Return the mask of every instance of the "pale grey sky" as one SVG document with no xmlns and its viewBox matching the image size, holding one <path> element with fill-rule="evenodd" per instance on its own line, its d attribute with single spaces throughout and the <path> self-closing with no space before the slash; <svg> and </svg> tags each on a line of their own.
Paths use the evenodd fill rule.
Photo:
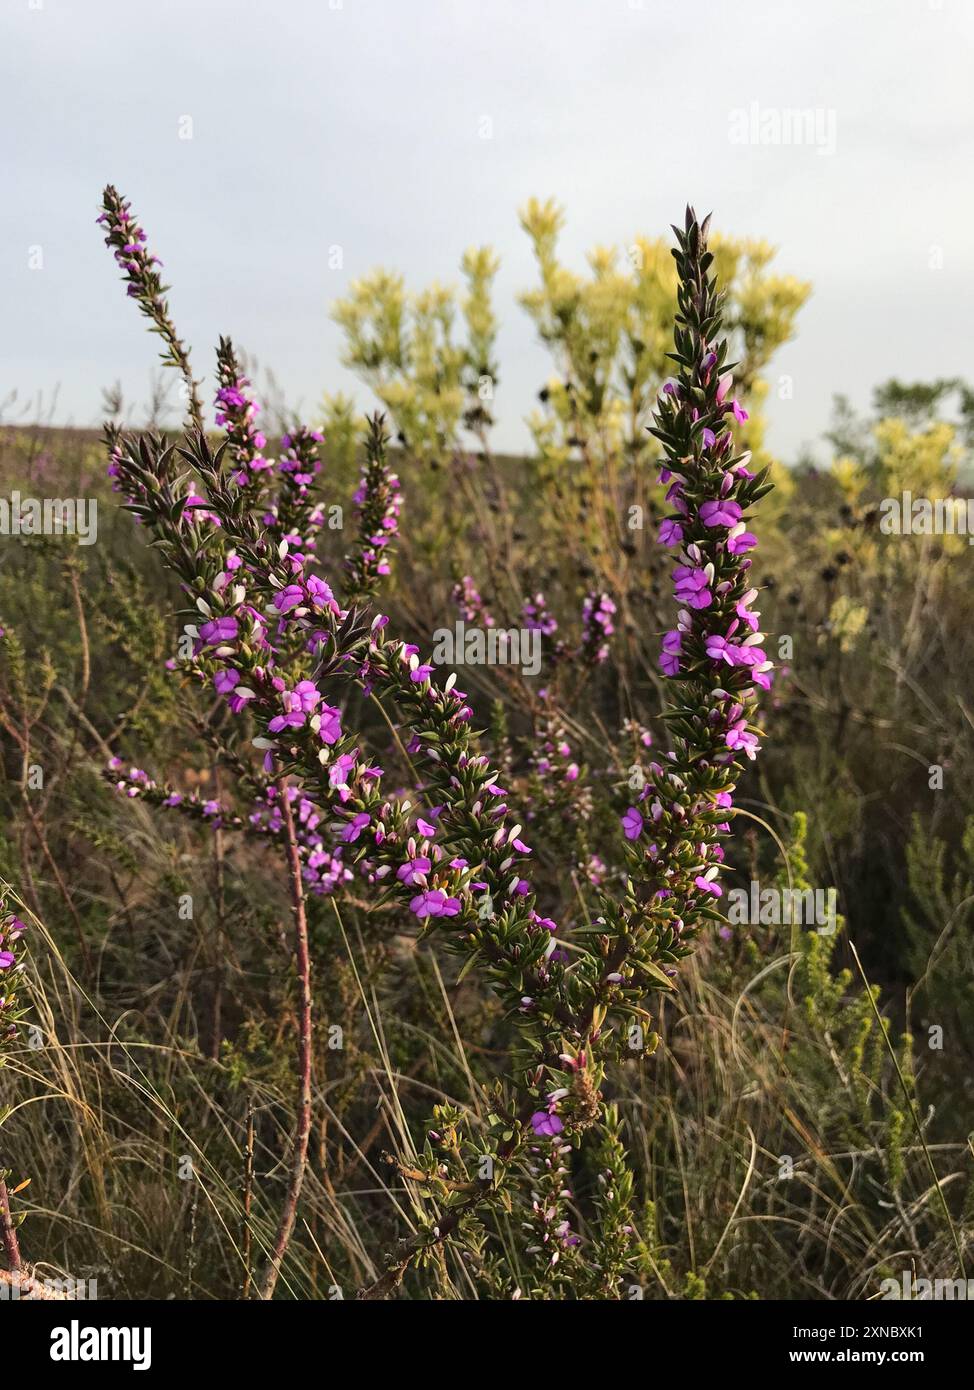
<svg viewBox="0 0 974 1390">
<path fill-rule="evenodd" d="M 5 174 L 0 226 L 3 341 L 0 398 L 16 387 L 22 401 L 60 385 L 58 423 L 98 424 L 100 388 L 120 376 L 129 401 L 145 402 L 155 352 L 94 225 L 102 185 L 111 180 L 131 199 L 166 267 L 177 324 L 209 379 L 217 336 L 224 331 L 278 376 L 293 404 L 355 383 L 339 365 L 340 335 L 327 310 L 349 281 L 379 263 L 396 268 L 417 288 L 433 277 L 453 280 L 464 247 L 490 241 L 503 257 L 496 300 L 501 317 L 498 447 L 517 448 L 548 362 L 514 296 L 534 282 L 534 266 L 516 211 L 529 195 L 557 197 L 568 209 L 563 255 L 579 269 L 590 245 L 665 233 L 689 198 L 729 234 L 761 236 L 779 245 L 778 267 L 813 281 L 814 293 L 776 367 L 794 378 L 794 399 L 770 402 L 771 444 L 786 458 L 822 433 L 836 390 L 865 406 L 873 385 L 894 373 L 907 380 L 970 373 L 966 343 L 974 273 L 974 134 L 971 68 L 974 4 L 959 0 L 459 0 L 0 0 L 0 84 Z M 755 103 L 761 112 L 800 107 L 822 112 L 824 145 L 734 143 L 730 113 Z M 343 247 L 344 268 L 328 269 L 327 248 Z M 360 406 L 372 404 L 366 387 L 354 385 Z M 178 138 L 188 115 L 194 138 Z M 39 246 L 44 268 L 29 268 Z"/>
</svg>

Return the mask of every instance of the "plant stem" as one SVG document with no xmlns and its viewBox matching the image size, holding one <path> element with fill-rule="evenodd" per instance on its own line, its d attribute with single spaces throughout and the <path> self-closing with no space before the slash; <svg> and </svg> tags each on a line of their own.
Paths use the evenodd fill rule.
<svg viewBox="0 0 974 1390">
<path fill-rule="evenodd" d="M 242 1252 L 245 1274 L 242 1296 L 244 1300 L 249 1299 L 252 1280 L 251 1265 L 251 1250 L 252 1246 L 251 1217 L 253 1186 L 255 1130 L 253 1098 L 248 1098 L 246 1121 L 245 1166 L 243 1189 L 243 1215 Z"/>
<path fill-rule="evenodd" d="M 22 1268 L 22 1263 L 18 1239 L 11 1215 L 8 1192 L 4 1178 L 0 1175 L 0 1232 L 8 1266 L 9 1273 L 19 1273 Z"/>
<path fill-rule="evenodd" d="M 298 1089 L 297 1113 L 293 1137 L 288 1187 L 272 1252 L 260 1286 L 260 1297 L 266 1300 L 273 1296 L 283 1259 L 294 1230 L 298 1203 L 305 1175 L 312 1117 L 312 1006 L 309 941 L 299 854 L 294 822 L 284 777 L 278 777 L 276 782 L 285 834 L 295 933 L 295 951 L 300 993 L 299 1006 Z"/>
</svg>

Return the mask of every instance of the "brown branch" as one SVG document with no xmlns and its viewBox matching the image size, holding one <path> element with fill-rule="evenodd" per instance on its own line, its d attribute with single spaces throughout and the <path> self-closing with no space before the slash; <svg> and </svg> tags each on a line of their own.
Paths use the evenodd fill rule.
<svg viewBox="0 0 974 1390">
<path fill-rule="evenodd" d="M 19 1244 L 10 1208 L 9 1196 L 4 1177 L 0 1174 L 0 1236 L 10 1273 L 15 1275 L 20 1273 L 22 1266 Z"/>
<path fill-rule="evenodd" d="M 77 564 L 74 560 L 69 566 L 69 572 L 81 643 L 82 666 L 81 679 L 81 688 L 77 703 L 79 709 L 84 707 L 89 692 L 91 669 L 90 646 Z"/>
</svg>

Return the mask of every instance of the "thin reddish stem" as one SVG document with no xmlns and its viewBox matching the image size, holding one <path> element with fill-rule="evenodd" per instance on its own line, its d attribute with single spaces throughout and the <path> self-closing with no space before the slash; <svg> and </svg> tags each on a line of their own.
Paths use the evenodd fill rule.
<svg viewBox="0 0 974 1390">
<path fill-rule="evenodd" d="M 286 842 L 295 936 L 295 952 L 299 988 L 298 1100 L 292 1147 L 288 1187 L 271 1255 L 260 1286 L 260 1298 L 269 1299 L 273 1296 L 283 1259 L 294 1231 L 298 1204 L 306 1170 L 312 1115 L 312 1005 L 309 943 L 301 867 L 294 821 L 284 779 L 279 777 L 276 782 Z"/>
<path fill-rule="evenodd" d="M 22 1262 L 16 1230 L 13 1223 L 10 1207 L 8 1190 L 4 1179 L 0 1176 L 0 1235 L 5 1253 L 9 1271 L 13 1274 L 19 1273 L 22 1268 Z"/>
</svg>

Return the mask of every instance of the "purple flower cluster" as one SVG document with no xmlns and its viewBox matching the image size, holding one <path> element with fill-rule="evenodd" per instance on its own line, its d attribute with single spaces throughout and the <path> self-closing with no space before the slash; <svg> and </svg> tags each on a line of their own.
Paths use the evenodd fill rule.
<svg viewBox="0 0 974 1390">
<path fill-rule="evenodd" d="M 0 1046 L 16 1035 L 16 1021 L 21 1015 L 18 1005 L 17 992 L 18 975 L 23 968 L 23 938 L 27 928 L 22 919 L 8 908 L 4 898 L 0 895 Z"/>
<path fill-rule="evenodd" d="M 246 486 L 256 475 L 273 467 L 272 461 L 265 457 L 266 437 L 254 422 L 261 409 L 249 392 L 250 380 L 240 372 L 232 345 L 228 339 L 222 339 L 217 353 L 219 386 L 215 396 L 216 423 L 225 430 L 227 438 L 226 448 L 233 467 L 233 481 L 240 487 Z"/>
<path fill-rule="evenodd" d="M 495 619 L 488 609 L 471 576 L 466 575 L 453 587 L 451 596 L 461 618 L 465 623 L 485 629 L 495 627 Z"/>
<path fill-rule="evenodd" d="M 327 896 L 354 878 L 352 870 L 344 861 L 342 844 L 328 843 L 322 831 L 322 817 L 316 805 L 294 785 L 288 785 L 285 793 L 291 806 L 305 886 L 316 896 Z M 277 838 L 283 838 L 285 827 L 277 786 L 266 787 L 263 803 L 255 807 L 247 820 L 254 831 Z"/>
<path fill-rule="evenodd" d="M 752 724 L 756 686 L 770 689 L 772 665 L 763 649 L 758 614 L 752 607 L 758 591 L 749 585 L 750 551 L 757 541 L 746 525 L 745 512 L 769 487 L 749 469 L 750 452 L 736 453 L 728 418 L 744 423 L 748 414 L 731 395 L 733 379 L 725 364 L 728 344 L 714 337 L 720 304 L 711 278 L 706 274 L 705 233 L 689 212 L 677 259 L 681 268 L 680 323 L 675 339 L 681 374 L 662 388 L 653 431 L 667 454 L 659 478 L 673 511 L 660 528 L 660 541 L 681 551 L 673 571 L 674 593 L 679 608 L 677 625 L 663 636 L 659 663 L 665 675 L 682 683 L 677 746 L 663 761 L 654 762 L 637 804 L 626 809 L 621 825 L 633 857 L 649 867 L 663 911 L 681 911 L 672 928 L 679 935 L 686 927 L 687 910 L 721 896 L 718 877 L 724 854 L 715 837 L 729 829 L 726 819 L 714 820 L 731 809 L 735 755 L 753 759 L 759 748 L 759 730 Z M 667 863 L 676 842 L 693 847 L 680 873 Z"/>
<path fill-rule="evenodd" d="M 569 1204 L 572 1199 L 570 1163 L 571 1145 L 559 1139 L 565 1128 L 557 1112 L 558 1101 L 569 1094 L 567 1088 L 559 1088 L 548 1096 L 545 1108 L 535 1111 L 529 1119 L 535 1138 L 546 1142 L 530 1145 L 528 1167 L 532 1187 L 531 1202 L 525 1225 L 530 1237 L 524 1254 L 538 1260 L 542 1268 L 542 1277 L 552 1277 L 555 1270 L 569 1260 L 582 1241 L 571 1225 Z"/>
<path fill-rule="evenodd" d="M 203 431 L 202 407 L 197 383 L 193 378 L 190 366 L 189 353 L 175 332 L 158 269 L 163 263 L 148 250 L 146 234 L 131 212 L 131 204 L 120 196 L 112 185 L 105 189 L 102 211 L 96 221 L 106 229 L 105 244 L 112 248 L 115 259 L 126 278 L 128 296 L 135 300 L 165 344 L 162 361 L 180 370 L 187 388 L 189 417 L 195 429 Z"/>
<path fill-rule="evenodd" d="M 350 575 L 348 592 L 350 600 L 360 601 L 374 593 L 380 579 L 390 573 L 389 547 L 398 534 L 400 509 L 403 500 L 398 476 L 389 466 L 386 459 L 386 445 L 388 441 L 381 417 L 375 417 L 371 422 L 366 444 L 366 455 L 359 486 L 353 499 L 359 510 L 358 542 L 355 552 L 346 562 Z"/>
<path fill-rule="evenodd" d="M 557 621 L 547 608 L 545 597 L 543 593 L 537 592 L 533 599 L 525 600 L 522 609 L 522 622 L 524 627 L 529 630 L 539 630 L 543 636 L 552 636 L 558 629 Z"/>
<path fill-rule="evenodd" d="M 303 498 L 322 468 L 316 447 L 324 441 L 323 433 L 299 426 L 282 436 L 281 442 L 282 452 L 278 461 L 278 469 Z"/>
<path fill-rule="evenodd" d="M 570 744 L 560 723 L 556 720 L 551 720 L 546 729 L 542 730 L 531 759 L 534 770 L 539 778 L 543 780 L 573 784 L 579 780 L 580 769 Z"/>
<path fill-rule="evenodd" d="M 105 244 L 112 247 L 115 261 L 123 272 L 128 282 L 127 294 L 132 298 L 140 298 L 157 275 L 153 267 L 162 265 L 161 259 L 149 252 L 146 244 L 147 236 L 131 213 L 131 204 L 126 200 L 119 200 L 114 210 L 106 208 L 96 220 L 100 224 L 109 228 Z"/>
<path fill-rule="evenodd" d="M 203 798 L 196 793 L 186 794 L 176 791 L 170 787 L 162 787 L 142 769 L 132 766 L 125 770 L 125 765 L 119 757 L 113 756 L 108 762 L 107 775 L 118 793 L 130 799 L 140 798 L 165 808 L 178 808 L 189 815 L 209 823 L 212 828 L 242 828 L 243 822 L 231 812 L 216 798 Z"/>
<path fill-rule="evenodd" d="M 616 605 L 606 593 L 593 593 L 585 596 L 582 609 L 582 632 L 581 659 L 589 664 L 600 664 L 605 662 L 609 655 L 609 639 L 615 631 L 612 619 L 616 612 Z"/>
<path fill-rule="evenodd" d="M 717 667 L 745 668 L 749 681 L 770 690 L 772 665 L 763 649 L 758 614 L 751 606 L 758 591 L 745 586 L 742 577 L 750 567 L 750 560 L 740 558 L 756 545 L 756 537 L 746 529 L 740 504 L 729 495 L 743 479 L 753 479 L 749 452 L 730 460 L 730 432 L 704 431 L 710 443 L 700 440 L 708 466 L 720 468 L 719 496 L 700 502 L 693 513 L 685 497 L 687 478 L 668 465 L 661 471 L 660 482 L 669 484 L 667 498 L 681 504 L 681 520 L 670 519 L 669 543 L 683 545 L 682 562 L 673 568 L 674 595 L 681 608 L 676 626 L 663 636 L 659 665 L 667 676 L 679 676 L 684 670 L 700 670 L 687 662 L 698 658 L 701 643 L 705 659 Z M 738 725 L 742 710 L 728 713 L 728 749 L 741 749 L 753 758 L 758 740 L 729 734 Z M 681 389 L 677 384 L 667 395 L 679 401 Z M 679 540 L 674 539 L 674 529 L 680 530 Z"/>
</svg>

